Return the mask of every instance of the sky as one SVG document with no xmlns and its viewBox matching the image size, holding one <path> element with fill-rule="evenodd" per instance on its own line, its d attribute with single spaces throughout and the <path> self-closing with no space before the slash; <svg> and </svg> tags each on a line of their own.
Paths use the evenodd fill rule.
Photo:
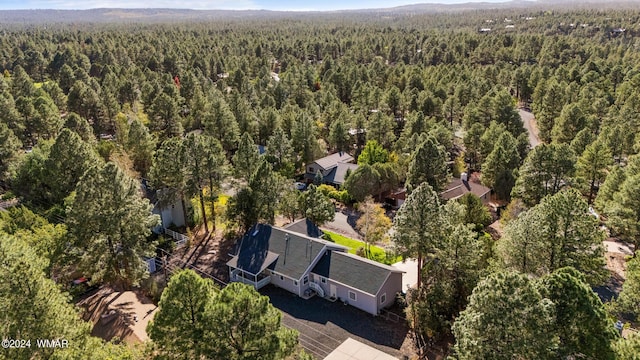
<svg viewBox="0 0 640 360">
<path fill-rule="evenodd" d="M 420 3 L 438 3 L 447 4 L 477 2 L 504 2 L 508 0 L 305 0 L 170 0 L 0 0 L 0 10 L 27 9 L 81 9 L 104 8 L 170 8 L 193 9 L 231 9 L 236 10 L 257 9 L 298 11 L 307 10 L 319 10 L 317 11 L 392 7 Z"/>
</svg>

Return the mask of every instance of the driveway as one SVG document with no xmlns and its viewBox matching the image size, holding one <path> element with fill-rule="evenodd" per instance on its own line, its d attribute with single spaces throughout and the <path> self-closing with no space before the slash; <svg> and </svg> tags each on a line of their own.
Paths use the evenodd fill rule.
<svg viewBox="0 0 640 360">
<path fill-rule="evenodd" d="M 405 272 L 403 275 L 403 284 L 402 289 L 405 293 L 409 287 L 416 287 L 418 277 L 417 260 L 413 259 L 407 259 L 403 262 L 399 262 L 392 265 L 394 267 L 400 270 Z"/>
<path fill-rule="evenodd" d="M 355 230 L 355 224 L 359 216 L 360 215 L 350 210 L 337 210 L 335 213 L 335 219 L 331 222 L 325 223 L 322 227 L 330 230 L 351 238 L 360 240 L 361 238 L 360 234 Z"/>
<path fill-rule="evenodd" d="M 317 359 L 323 359 L 350 337 L 400 359 L 404 355 L 412 355 L 403 346 L 409 330 L 405 322 L 401 320 L 396 322 L 373 316 L 360 310 L 337 301 L 333 302 L 316 297 L 305 300 L 285 290 L 276 287 L 271 284 L 259 290 L 261 294 L 269 296 L 271 303 L 283 313 L 282 323 L 288 327 L 293 328 L 299 331 L 299 340 L 302 346 Z"/>
<path fill-rule="evenodd" d="M 523 109 L 519 109 L 518 112 L 523 122 L 525 128 L 528 132 L 529 136 L 529 141 L 532 149 L 540 144 L 539 133 L 535 119 L 533 114 L 529 111 Z"/>
</svg>

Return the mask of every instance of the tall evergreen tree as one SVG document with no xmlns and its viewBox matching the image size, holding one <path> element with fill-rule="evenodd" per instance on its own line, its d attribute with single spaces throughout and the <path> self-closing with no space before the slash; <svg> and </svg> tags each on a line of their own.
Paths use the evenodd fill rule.
<svg viewBox="0 0 640 360">
<path fill-rule="evenodd" d="M 612 347 L 612 343 L 617 336 L 612 323 L 609 319 L 601 301 L 588 284 L 582 274 L 571 267 L 559 269 L 539 280 L 538 287 L 542 296 L 552 301 L 554 305 L 554 323 L 551 327 L 550 333 L 556 336 L 559 340 L 558 346 L 555 350 L 555 357 L 564 359 L 571 358 L 608 359 L 615 359 Z"/>
<path fill-rule="evenodd" d="M 548 334 L 548 329 L 553 323 L 554 308 L 552 302 L 543 298 L 532 282 L 524 275 L 513 273 L 495 273 L 480 281 L 469 299 L 469 304 L 456 320 L 453 326 L 456 342 L 454 349 L 456 355 L 460 360 L 489 359 L 501 360 L 522 359 L 551 359 L 551 350 L 556 344 L 556 340 Z"/>
<path fill-rule="evenodd" d="M 578 159 L 576 175 L 581 178 L 586 182 L 586 187 L 588 190 L 588 203 L 591 204 L 597 189 L 605 181 L 607 174 L 607 167 L 613 164 L 613 158 L 609 150 L 604 142 L 600 140 L 597 140 L 590 145 L 589 145 Z"/>
<path fill-rule="evenodd" d="M 217 139 L 222 145 L 225 151 L 230 154 L 232 150 L 236 149 L 240 137 L 240 133 L 237 121 L 233 113 L 220 92 L 217 91 L 211 95 L 211 111 L 207 114 L 203 120 L 204 128 L 205 133 Z"/>
<path fill-rule="evenodd" d="M 598 228 L 598 222 L 588 212 L 588 205 L 577 191 L 572 189 L 562 191 L 554 195 L 545 198 L 538 204 L 507 225 L 504 238 L 498 243 L 498 250 L 505 265 L 508 269 L 514 269 L 523 273 L 541 276 L 567 266 L 571 266 L 582 272 L 591 284 L 599 284 L 603 279 L 603 270 L 604 264 L 602 243 L 605 234 Z"/>
<path fill-rule="evenodd" d="M 99 160 L 89 145 L 82 140 L 78 134 L 68 129 L 63 129 L 52 146 L 48 157 L 44 164 L 47 175 L 45 179 L 46 188 L 42 190 L 48 194 L 49 205 L 62 204 L 63 200 L 75 189 L 80 179 L 89 168 L 96 165 Z"/>
<path fill-rule="evenodd" d="M 514 171 L 518 168 L 520 161 L 515 138 L 509 133 L 505 131 L 498 139 L 493 150 L 486 158 L 482 166 L 482 182 L 487 186 L 491 188 L 495 191 L 499 198 L 508 200 L 512 189 L 515 184 L 515 178 Z"/>
<path fill-rule="evenodd" d="M 156 145 L 155 139 L 153 137 L 149 132 L 148 128 L 138 119 L 134 118 L 131 122 L 128 130 L 126 148 L 130 157 L 133 161 L 134 168 L 144 177 L 148 174 L 152 165 L 154 152 Z"/>
<path fill-rule="evenodd" d="M 4 184 L 9 178 L 9 171 L 15 164 L 19 156 L 19 151 L 23 145 L 18 138 L 14 135 L 12 130 L 4 123 L 0 122 L 0 184 Z"/>
<path fill-rule="evenodd" d="M 447 156 L 443 147 L 439 145 L 435 139 L 429 136 L 425 141 L 421 143 L 412 155 L 408 170 L 406 183 L 407 191 L 411 192 L 423 183 L 429 184 L 431 188 L 438 193 L 445 189 L 448 179 Z"/>
<path fill-rule="evenodd" d="M 434 249 L 438 248 L 442 240 L 443 218 L 438 194 L 434 191 L 428 183 L 422 183 L 410 194 L 406 201 L 397 213 L 394 219 L 393 224 L 394 231 L 392 237 L 395 246 L 398 252 L 405 258 L 414 257 L 417 259 L 418 272 L 418 282 L 417 287 L 420 288 L 422 267 L 425 261 L 433 260 L 428 256 L 433 253 Z"/>
<path fill-rule="evenodd" d="M 211 321 L 209 312 L 212 300 L 215 298 L 214 285 L 210 279 L 204 279 L 191 270 L 182 270 L 172 275 L 158 305 L 158 310 L 153 319 L 147 326 L 147 331 L 157 351 L 168 359 L 200 358 L 208 355 L 209 345 L 203 336 L 215 326 Z"/>
<path fill-rule="evenodd" d="M 149 172 L 150 181 L 152 185 L 158 192 L 159 205 L 162 207 L 172 206 L 176 201 L 181 201 L 185 223 L 187 222 L 186 202 L 187 184 L 188 179 L 185 168 L 186 164 L 186 156 L 184 144 L 184 140 L 180 137 L 174 137 L 164 141 L 154 155 L 152 165 Z"/>
<path fill-rule="evenodd" d="M 147 265 L 143 257 L 153 255 L 154 245 L 146 239 L 151 233 L 151 228 L 159 224 L 159 216 L 151 214 L 151 205 L 148 200 L 141 197 L 138 183 L 124 174 L 115 164 L 109 163 L 103 166 L 95 166 L 88 170 L 78 184 L 75 197 L 67 215 L 67 222 L 74 254 L 77 258 L 79 268 L 95 282 L 103 281 L 112 284 L 126 287 L 137 284 L 148 275 Z"/>
<path fill-rule="evenodd" d="M 299 195 L 299 208 L 305 217 L 318 226 L 320 226 L 327 222 L 333 221 L 335 217 L 335 207 L 329 198 L 319 191 L 315 185 L 309 185 L 308 189 Z"/>
<path fill-rule="evenodd" d="M 335 151 L 343 152 L 348 151 L 351 147 L 351 138 L 349 134 L 349 130 L 347 126 L 342 118 L 338 118 L 331 123 L 329 137 L 329 142 Z"/>
<path fill-rule="evenodd" d="M 260 160 L 260 156 L 257 147 L 248 133 L 244 133 L 241 137 L 237 152 L 234 155 L 232 159 L 235 175 L 240 179 L 247 181 L 251 178 L 251 175 L 255 172 Z"/>
<path fill-rule="evenodd" d="M 575 156 L 568 144 L 542 144 L 533 149 L 527 156 L 520 168 L 519 175 L 511 194 L 514 197 L 522 199 L 529 206 L 533 206 L 546 196 L 555 194 L 570 183 L 575 170 Z"/>
</svg>

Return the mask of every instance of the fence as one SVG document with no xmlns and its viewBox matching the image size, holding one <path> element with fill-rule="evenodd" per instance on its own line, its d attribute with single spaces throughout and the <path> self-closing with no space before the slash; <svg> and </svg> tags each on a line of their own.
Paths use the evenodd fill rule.
<svg viewBox="0 0 640 360">
<path fill-rule="evenodd" d="M 188 240 L 189 240 L 188 236 L 185 235 L 174 231 L 167 228 L 164 229 L 165 234 L 169 236 L 175 240 L 175 243 L 177 247 L 183 245 Z"/>
</svg>

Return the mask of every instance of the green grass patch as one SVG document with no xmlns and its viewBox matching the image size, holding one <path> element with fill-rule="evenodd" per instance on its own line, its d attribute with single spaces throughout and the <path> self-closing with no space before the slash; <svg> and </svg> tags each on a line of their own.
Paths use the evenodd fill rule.
<svg viewBox="0 0 640 360">
<path fill-rule="evenodd" d="M 215 228 L 223 230 L 227 228 L 227 224 L 223 216 L 226 212 L 226 209 L 229 198 L 229 196 L 221 194 L 217 196 L 215 203 L 215 222 L 216 220 Z M 200 201 L 198 195 L 190 200 L 194 213 L 194 219 L 197 224 L 202 223 L 201 208 Z M 211 201 L 205 201 L 205 210 L 208 222 L 209 227 L 212 228 L 213 227 L 212 206 Z"/>
<path fill-rule="evenodd" d="M 327 230 L 322 230 L 325 234 L 325 239 L 335 243 L 349 248 L 348 252 L 354 254 L 362 253 L 365 245 L 366 244 L 362 241 L 350 238 Z M 390 265 L 402 260 L 402 257 L 391 253 L 387 253 L 384 249 L 374 245 L 370 246 L 370 259 L 385 264 Z"/>
</svg>

